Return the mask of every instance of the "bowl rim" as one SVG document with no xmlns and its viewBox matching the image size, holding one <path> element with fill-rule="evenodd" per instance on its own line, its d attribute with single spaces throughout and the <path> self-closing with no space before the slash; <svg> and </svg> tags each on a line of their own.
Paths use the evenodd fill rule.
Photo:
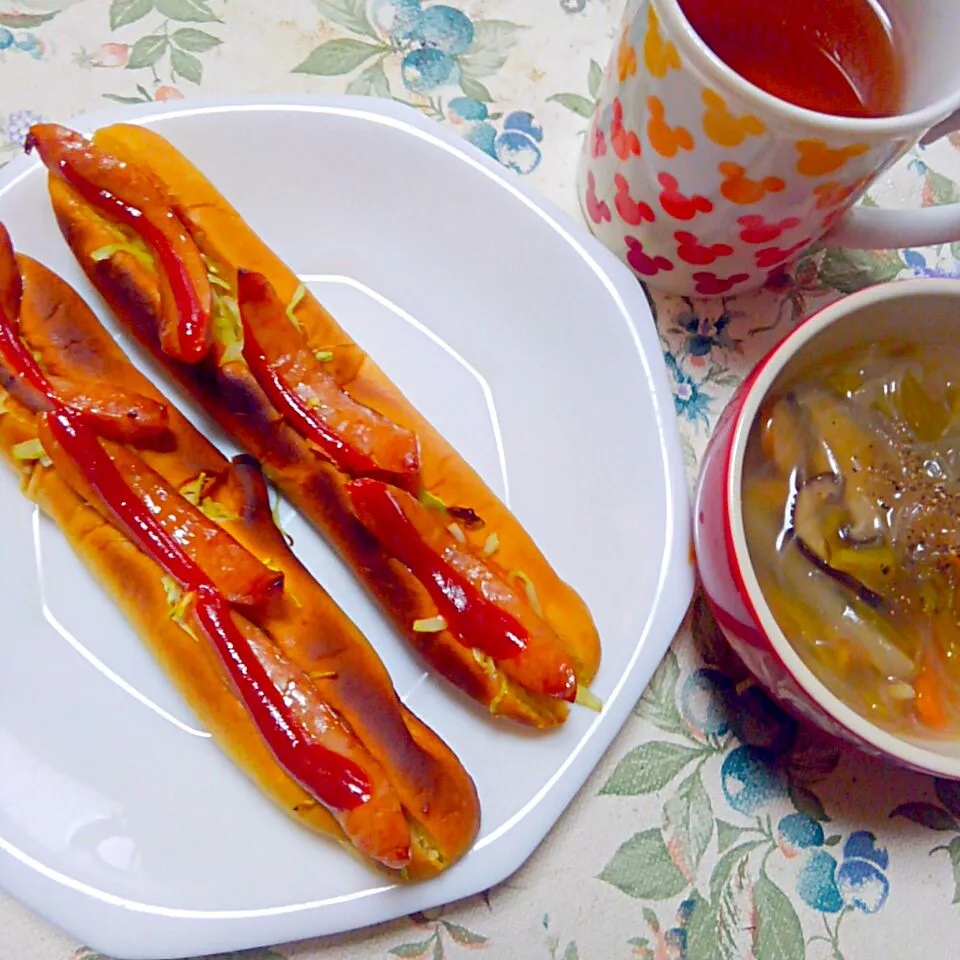
<svg viewBox="0 0 960 960">
<path fill-rule="evenodd" d="M 814 313 L 777 344 L 753 373 L 739 410 L 726 464 L 724 500 L 728 535 L 745 593 L 743 598 L 748 610 L 785 668 L 806 695 L 833 720 L 863 742 L 909 766 L 935 774 L 960 779 L 960 756 L 950 757 L 883 729 L 850 708 L 822 682 L 804 662 L 777 623 L 767 603 L 753 569 L 745 534 L 742 507 L 742 465 L 751 428 L 763 401 L 785 366 L 809 343 L 825 330 L 847 317 L 877 303 L 933 296 L 955 298 L 960 307 L 960 282 L 953 279 L 917 278 L 882 283 L 842 297 Z"/>
</svg>

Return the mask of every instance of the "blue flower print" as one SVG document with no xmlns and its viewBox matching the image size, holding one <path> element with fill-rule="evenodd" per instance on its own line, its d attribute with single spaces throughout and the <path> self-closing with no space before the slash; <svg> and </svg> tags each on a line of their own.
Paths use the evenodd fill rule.
<svg viewBox="0 0 960 960">
<path fill-rule="evenodd" d="M 793 856 L 801 850 L 823 846 L 824 840 L 824 832 L 821 824 L 806 814 L 798 813 L 792 813 L 782 818 L 777 827 L 779 838 L 780 847 L 788 857 Z"/>
<path fill-rule="evenodd" d="M 0 27 L 0 51 L 13 50 L 29 54 L 35 59 L 41 59 L 44 51 L 44 45 L 34 33 L 25 33 L 17 35 L 5 27 Z"/>
<path fill-rule="evenodd" d="M 404 54 L 401 66 L 401 75 L 404 86 L 414 94 L 426 94 L 446 85 L 459 83 L 460 70 L 457 58 L 466 53 L 473 42 L 475 30 L 472 20 L 460 10 L 442 3 L 424 8 L 420 0 L 374 0 L 369 13 L 370 22 L 390 43 L 394 49 Z"/>
<path fill-rule="evenodd" d="M 465 53 L 472 43 L 474 35 L 474 27 L 469 17 L 461 11 L 449 6 L 437 5 L 423 11 L 419 21 L 417 40 L 426 47 L 439 50 L 452 57 Z"/>
<path fill-rule="evenodd" d="M 543 130 L 529 111 L 514 111 L 503 119 L 501 132 L 497 130 L 495 122 L 499 115 L 490 116 L 487 105 L 471 97 L 453 98 L 446 106 L 447 117 L 453 125 L 469 125 L 464 135 L 466 140 L 505 166 L 520 174 L 528 174 L 538 166 L 543 156 L 539 145 L 543 139 Z"/>
<path fill-rule="evenodd" d="M 463 122 L 481 122 L 487 119 L 489 111 L 485 104 L 471 97 L 464 96 L 451 99 L 447 104 L 448 116 L 452 123 Z"/>
<path fill-rule="evenodd" d="M 914 277 L 925 277 L 955 279 L 960 275 L 960 265 L 954 260 L 952 266 L 928 265 L 925 255 L 920 250 L 908 249 L 902 252 L 903 260 Z"/>
<path fill-rule="evenodd" d="M 29 110 L 21 110 L 10 114 L 7 120 L 6 131 L 6 137 L 10 144 L 20 147 L 24 145 L 30 127 L 35 124 L 43 122 L 43 117 L 39 114 Z"/>
<path fill-rule="evenodd" d="M 844 860 L 837 872 L 837 887 L 845 904 L 866 914 L 875 914 L 882 908 L 889 894 L 889 882 L 885 873 L 889 863 L 889 855 L 885 848 L 876 847 L 876 837 L 868 831 L 859 831 L 850 835 L 843 849 Z"/>
<path fill-rule="evenodd" d="M 673 388 L 674 400 L 676 414 L 692 423 L 701 421 L 705 426 L 710 424 L 708 415 L 712 401 L 711 397 L 702 391 L 692 378 L 681 370 L 679 363 L 673 355 L 666 351 L 664 355 Z"/>
<path fill-rule="evenodd" d="M 521 174 L 528 174 L 537 167 L 541 159 L 541 151 L 539 145 L 543 138 L 542 127 L 535 122 L 532 114 L 525 111 L 517 111 L 507 115 L 503 124 L 503 132 L 496 137 L 495 146 L 496 158 L 505 166 Z"/>
<path fill-rule="evenodd" d="M 456 67 L 455 61 L 442 52 L 431 48 L 420 48 L 412 51 L 405 56 L 401 69 L 403 84 L 413 93 L 424 93 L 443 85 L 449 81 Z"/>
<path fill-rule="evenodd" d="M 723 736 L 729 729 L 729 705 L 733 695 L 733 684 L 725 675 L 715 669 L 699 668 L 689 675 L 684 683 L 679 699 L 681 714 L 690 726 L 706 735 Z"/>
<path fill-rule="evenodd" d="M 726 756 L 721 769 L 722 789 L 729 805 L 739 813 L 751 814 L 782 796 L 784 792 L 784 786 L 766 751 L 758 750 L 745 746 L 738 746 Z"/>
<path fill-rule="evenodd" d="M 797 876 L 797 894 L 806 904 L 815 910 L 825 913 L 837 913 L 843 909 L 844 901 L 838 888 L 836 859 L 825 850 L 814 850 L 800 869 Z"/>
<path fill-rule="evenodd" d="M 491 123 L 482 123 L 475 126 L 464 135 L 466 140 L 495 159 L 497 159 L 496 150 L 495 146 L 497 133 L 496 129 Z"/>
</svg>

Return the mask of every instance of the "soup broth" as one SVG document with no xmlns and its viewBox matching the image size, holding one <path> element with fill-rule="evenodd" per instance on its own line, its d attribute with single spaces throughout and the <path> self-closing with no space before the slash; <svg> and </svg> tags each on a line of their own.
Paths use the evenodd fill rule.
<svg viewBox="0 0 960 960">
<path fill-rule="evenodd" d="M 960 733 L 960 362 L 949 349 L 876 347 L 839 358 L 793 381 L 768 398 L 749 437 L 743 473 L 743 516 L 751 560 L 765 598 L 784 634 L 813 672 L 842 700 L 868 719 L 896 732 L 923 735 Z"/>
</svg>

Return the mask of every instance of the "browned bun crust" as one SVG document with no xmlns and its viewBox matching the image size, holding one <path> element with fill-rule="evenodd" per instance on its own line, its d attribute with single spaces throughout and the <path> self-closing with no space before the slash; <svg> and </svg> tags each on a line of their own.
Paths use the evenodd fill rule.
<svg viewBox="0 0 960 960">
<path fill-rule="evenodd" d="M 316 682 L 324 700 L 345 718 L 377 763 L 383 767 L 402 804 L 414 834 L 413 861 L 407 871 L 411 880 L 432 875 L 465 854 L 479 828 L 479 805 L 472 780 L 443 741 L 399 702 L 384 665 L 359 631 L 296 559 L 272 519 L 258 466 L 249 460 L 231 464 L 171 406 L 169 410 L 172 442 L 160 449 L 137 451 L 167 481 L 178 486 L 203 474 L 221 478 L 215 496 L 238 517 L 222 524 L 240 543 L 285 574 L 284 597 L 269 607 L 260 623 L 287 657 L 305 672 L 332 675 Z M 8 398 L 6 414 L 0 416 L 0 449 L 21 475 L 25 492 L 57 523 L 80 558 L 103 585 L 201 721 L 225 751 L 280 807 L 314 831 L 330 835 L 354 850 L 337 821 L 280 767 L 244 708 L 211 644 L 199 643 L 170 619 L 162 569 L 81 499 L 54 468 L 16 460 L 11 452 L 13 445 L 36 436 L 35 417 Z M 29 257 L 17 256 L 24 284 L 20 329 L 48 374 L 104 381 L 164 402 L 169 402 L 132 365 L 86 305 L 66 283 Z"/>
<path fill-rule="evenodd" d="M 61 182 L 51 180 L 51 196 L 62 231 L 87 274 L 123 322 L 186 389 L 236 440 L 262 462 L 268 475 L 335 546 L 407 638 L 443 675 L 492 711 L 541 728 L 563 723 L 568 711 L 566 704 L 524 690 L 463 646 L 449 632 L 419 633 L 412 630 L 414 620 L 435 615 L 435 607 L 424 588 L 404 566 L 390 559 L 351 512 L 342 489 L 347 477 L 322 459 L 278 417 L 242 362 L 218 367 L 212 358 L 195 368 L 171 362 L 158 348 L 159 290 L 155 272 L 124 252 L 96 263 L 90 254 L 115 238 L 114 229 Z M 486 522 L 480 538 L 495 530 L 499 539 L 497 562 L 507 570 L 522 570 L 535 585 L 544 617 L 569 652 L 580 685 L 591 683 L 601 658 L 598 634 L 588 609 L 573 589 L 558 577 L 529 535 L 472 468 L 411 405 L 370 358 L 307 291 L 297 306 L 297 318 L 313 350 L 333 350 L 332 372 L 348 395 L 416 433 L 420 442 L 422 480 L 428 490 L 449 504 L 471 506 Z M 95 144 L 118 158 L 150 166 L 202 252 L 232 280 L 239 268 L 264 274 L 284 302 L 290 302 L 299 286 L 298 278 L 266 246 L 202 174 L 160 136 L 139 126 L 116 125 L 97 132 Z"/>
</svg>

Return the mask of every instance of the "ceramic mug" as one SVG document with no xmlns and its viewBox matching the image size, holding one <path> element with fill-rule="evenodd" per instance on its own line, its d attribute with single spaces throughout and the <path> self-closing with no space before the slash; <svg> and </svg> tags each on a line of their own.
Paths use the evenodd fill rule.
<svg viewBox="0 0 960 960">
<path fill-rule="evenodd" d="M 578 172 L 578 194 L 585 218 L 594 234 L 629 265 L 640 279 L 665 292 L 704 297 L 741 293 L 759 287 L 813 242 L 864 248 L 924 246 L 960 239 L 960 205 L 912 211 L 850 209 L 875 179 L 923 137 L 926 143 L 960 126 L 960 59 L 956 49 L 960 28 L 960 4 L 949 0 L 885 0 L 905 64 L 904 111 L 893 117 L 858 119 L 821 114 L 780 100 L 739 76 L 707 47 L 684 16 L 678 0 L 630 0 L 602 82 L 592 123 L 584 142 Z"/>
</svg>

